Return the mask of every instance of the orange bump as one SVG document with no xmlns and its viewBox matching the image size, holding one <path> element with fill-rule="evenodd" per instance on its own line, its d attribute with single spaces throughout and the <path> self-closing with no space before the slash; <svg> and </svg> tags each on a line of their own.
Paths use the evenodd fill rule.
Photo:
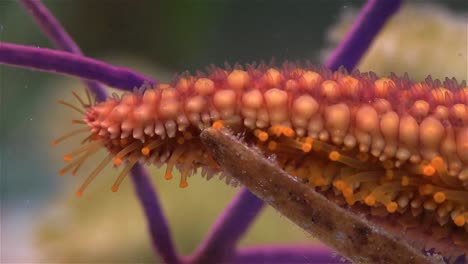
<svg viewBox="0 0 468 264">
<path fill-rule="evenodd" d="M 329 153 L 329 159 L 333 161 L 335 161 L 339 160 L 340 156 L 340 155 L 337 151 L 333 151 Z"/>
<path fill-rule="evenodd" d="M 60 176 L 64 176 L 65 175 L 65 171 L 63 170 L 61 170 L 58 172 Z"/>
<path fill-rule="evenodd" d="M 285 136 L 290 138 L 294 136 L 294 134 L 295 134 L 293 129 L 289 127 L 284 127 L 282 130 L 283 135 L 285 135 Z"/>
<path fill-rule="evenodd" d="M 274 151 L 272 150 L 276 150 L 278 143 L 274 141 L 270 141 L 268 144 L 268 149 Z"/>
<path fill-rule="evenodd" d="M 336 188 L 337 189 L 341 191 L 342 190 L 346 187 L 346 183 L 342 180 L 336 180 L 334 183 L 334 184 Z"/>
<path fill-rule="evenodd" d="M 77 197 L 82 197 L 83 193 L 82 191 L 76 191 L 75 194 Z"/>
<path fill-rule="evenodd" d="M 113 160 L 115 161 L 112 163 L 116 166 L 118 166 L 122 163 L 122 159 L 121 159 L 117 157 Z"/>
<path fill-rule="evenodd" d="M 173 178 L 172 172 L 166 172 L 164 178 L 167 180 L 169 180 Z"/>
<path fill-rule="evenodd" d="M 446 197 L 445 193 L 438 191 L 440 192 L 436 192 L 433 196 L 433 198 L 435 202 L 441 204 L 439 203 L 443 203 L 446 199 Z"/>
<path fill-rule="evenodd" d="M 141 150 L 142 155 L 147 156 L 149 155 L 150 151 L 151 150 L 147 147 L 143 147 Z"/>
<path fill-rule="evenodd" d="M 375 196 L 371 195 L 368 195 L 364 200 L 365 204 L 369 206 L 371 206 L 375 205 L 376 201 L 376 200 Z"/>
<path fill-rule="evenodd" d="M 235 90 L 241 90 L 245 87 L 249 80 L 249 76 L 247 72 L 240 70 L 234 70 L 228 75 L 227 80 L 227 82 L 230 87 Z"/>
<path fill-rule="evenodd" d="M 354 197 L 350 196 L 351 197 L 345 197 L 345 202 L 346 200 L 347 204 L 352 206 L 353 205 L 356 203 L 356 199 Z"/>
<path fill-rule="evenodd" d="M 298 87 L 298 83 L 294 80 L 288 80 L 284 85 L 284 90 L 290 92 L 295 91 Z"/>
<path fill-rule="evenodd" d="M 218 129 L 218 130 L 224 127 L 223 122 L 218 120 L 218 121 L 213 122 L 212 126 L 214 129 Z"/>
<path fill-rule="evenodd" d="M 278 70 L 271 68 L 267 70 L 264 75 L 264 79 L 269 86 L 273 87 L 277 87 L 279 84 L 281 80 L 281 74 Z"/>
<path fill-rule="evenodd" d="M 386 78 L 383 78 L 376 80 L 374 83 L 375 94 L 379 97 L 386 97 L 392 88 L 395 87 L 395 84 L 393 80 Z"/>
<path fill-rule="evenodd" d="M 301 149 L 302 151 L 307 153 L 311 151 L 312 149 L 312 144 L 308 143 L 304 143 L 301 145 Z"/>
<path fill-rule="evenodd" d="M 58 142 L 54 141 L 52 143 L 51 141 L 51 146 L 55 146 L 59 143 Z"/>
<path fill-rule="evenodd" d="M 422 171 L 425 176 L 430 176 L 434 175 L 435 171 L 435 170 L 434 166 L 430 165 L 427 165 L 423 167 L 423 171 Z"/>
<path fill-rule="evenodd" d="M 347 187 L 342 190 L 343 195 L 345 198 L 350 197 L 353 195 L 353 189 L 349 187 Z"/>
<path fill-rule="evenodd" d="M 254 133 L 257 138 L 262 142 L 263 142 L 267 141 L 269 136 L 268 137 L 268 133 L 265 132 L 260 130 L 255 130 Z"/>
<path fill-rule="evenodd" d="M 457 215 L 459 216 L 455 217 L 454 222 L 457 226 L 462 227 L 465 225 L 466 220 L 464 216 L 465 215 Z"/>
<path fill-rule="evenodd" d="M 340 92 L 339 89 L 339 84 L 336 82 L 331 80 L 327 80 L 323 82 L 321 86 L 322 90 L 321 91 L 323 96 L 328 99 L 331 100 L 332 100 L 338 97 Z"/>
<path fill-rule="evenodd" d="M 215 87 L 215 85 L 213 81 L 207 78 L 200 78 L 195 82 L 194 87 L 195 91 L 202 95 L 206 95 L 210 94 L 214 91 Z"/>
<path fill-rule="evenodd" d="M 442 168 L 444 167 L 444 163 L 443 159 L 439 156 L 435 157 L 431 160 L 431 165 L 435 167 L 436 168 Z"/>
<path fill-rule="evenodd" d="M 386 204 L 386 208 L 389 213 L 393 213 L 396 212 L 397 208 L 398 210 L 398 206 L 396 202 L 390 202 Z"/>
<path fill-rule="evenodd" d="M 356 79 L 348 75 L 340 79 L 340 83 L 344 86 L 346 87 L 345 92 L 349 95 L 354 95 L 358 94 L 359 90 L 359 81 Z"/>
<path fill-rule="evenodd" d="M 259 133 L 258 138 L 261 139 L 259 140 L 263 142 L 267 140 L 268 140 L 268 135 L 267 133 L 262 131 L 263 132 Z"/>
<path fill-rule="evenodd" d="M 180 188 L 186 188 L 188 186 L 188 182 L 184 180 L 181 180 L 180 184 L 179 185 Z"/>
<path fill-rule="evenodd" d="M 312 71 L 306 71 L 299 80 L 300 84 L 302 85 L 304 89 L 308 89 L 312 88 L 316 85 L 317 85 L 322 81 L 322 77 L 317 73 Z"/>
<path fill-rule="evenodd" d="M 176 86 L 179 91 L 186 91 L 190 88 L 192 81 L 192 79 L 186 78 L 181 78 L 178 82 Z"/>
<path fill-rule="evenodd" d="M 281 126 L 275 125 L 273 126 L 272 126 L 270 130 L 272 134 L 278 137 L 281 136 L 282 132 L 282 130 L 283 130 Z"/>
<path fill-rule="evenodd" d="M 117 192 L 119 190 L 119 186 L 115 185 L 113 185 L 111 189 L 113 193 L 114 192 Z"/>
<path fill-rule="evenodd" d="M 72 158 L 70 156 L 66 155 L 66 157 L 65 155 L 63 159 L 65 159 L 63 160 L 67 162 L 71 160 Z"/>
</svg>

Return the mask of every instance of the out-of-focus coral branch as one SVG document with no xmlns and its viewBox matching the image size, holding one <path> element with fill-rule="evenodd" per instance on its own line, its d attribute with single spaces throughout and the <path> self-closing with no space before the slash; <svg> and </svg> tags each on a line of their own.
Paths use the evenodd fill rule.
<svg viewBox="0 0 468 264">
<path fill-rule="evenodd" d="M 392 15 L 397 11 L 401 4 L 401 0 L 369 0 L 362 9 L 359 14 L 353 25 L 342 42 L 338 46 L 326 61 L 325 65 L 334 71 L 343 65 L 348 71 L 353 69 L 368 49 L 374 38 Z"/>
<path fill-rule="evenodd" d="M 226 208 L 217 220 L 206 239 L 202 242 L 191 259 L 193 263 L 219 263 L 224 262 L 232 257 L 237 242 L 248 229 L 252 221 L 254 221 L 260 211 L 263 208 L 264 202 L 251 193 L 248 189 L 243 188 Z"/>
<path fill-rule="evenodd" d="M 370 223 L 365 219 L 353 213 L 338 206 L 282 170 L 275 164 L 267 160 L 263 155 L 252 150 L 226 131 L 210 128 L 203 131 L 201 135 L 203 142 L 211 152 L 214 158 L 223 169 L 263 200 L 267 200 L 269 204 L 302 228 L 356 263 L 432 263 L 432 260 L 426 257 L 420 252 L 411 247 L 401 238 L 396 237 L 390 233 Z"/>
<path fill-rule="evenodd" d="M 180 262 L 177 255 L 170 233 L 170 229 L 162 209 L 157 195 L 152 186 L 153 186 L 149 176 L 141 164 L 137 164 L 131 169 L 132 177 L 132 181 L 134 185 L 136 193 L 143 208 L 147 220 L 151 238 L 153 245 L 165 263 L 172 263 L 176 264 Z"/>
<path fill-rule="evenodd" d="M 44 34 L 49 38 L 57 49 L 67 51 L 74 54 L 83 55 L 81 50 L 71 37 L 65 30 L 60 23 L 40 0 L 19 0 L 19 2 L 31 16 Z M 103 86 L 97 82 L 86 80 L 84 80 L 85 83 L 96 96 L 99 101 L 103 101 L 108 96 Z"/>
<path fill-rule="evenodd" d="M 277 245 L 259 246 L 243 248 L 238 249 L 231 261 L 233 263 L 270 263 L 268 264 L 299 263 L 317 264 L 326 263 L 338 263 L 342 264 L 347 263 L 347 261 L 326 247 L 318 245 L 313 246 L 307 245 L 299 245 L 289 244 L 287 245 Z"/>
<path fill-rule="evenodd" d="M 15 44 L 0 42 L 0 64 L 5 64 L 13 66 L 73 76 L 79 78 L 97 81 L 115 88 L 132 91 L 134 87 L 139 87 L 145 82 L 152 84 L 156 81 L 126 68 L 113 66 L 101 61 L 63 51 L 59 51 L 46 48 L 40 48 Z"/>
<path fill-rule="evenodd" d="M 71 37 L 63 28 L 60 23 L 42 3 L 41 1 L 37 0 L 19 0 L 19 2 L 24 8 L 31 16 L 42 31 L 53 43 L 56 48 L 62 50 L 68 51 L 75 54 L 82 54 L 81 50 Z"/>
</svg>

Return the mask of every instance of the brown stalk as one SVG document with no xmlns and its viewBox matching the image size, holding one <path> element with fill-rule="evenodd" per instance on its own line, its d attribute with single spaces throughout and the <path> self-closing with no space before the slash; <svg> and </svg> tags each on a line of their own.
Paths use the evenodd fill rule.
<svg viewBox="0 0 468 264">
<path fill-rule="evenodd" d="M 288 174 L 255 150 L 248 147 L 224 129 L 209 128 L 203 131 L 201 135 L 202 141 L 223 170 L 238 180 L 254 194 L 269 204 L 300 227 L 335 250 L 355 263 L 443 263 L 441 259 L 428 257 L 405 241 L 404 236 L 395 236 L 394 232 L 389 232 L 380 226 L 376 225 L 357 213 L 339 206 Z"/>
</svg>

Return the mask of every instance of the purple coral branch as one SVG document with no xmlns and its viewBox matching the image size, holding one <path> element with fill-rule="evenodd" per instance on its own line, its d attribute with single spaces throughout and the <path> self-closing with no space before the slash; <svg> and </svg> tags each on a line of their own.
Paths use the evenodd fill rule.
<svg viewBox="0 0 468 264">
<path fill-rule="evenodd" d="M 306 263 L 310 264 L 327 263 L 350 263 L 325 246 L 319 245 L 310 246 L 306 245 L 297 245 L 289 244 L 287 245 L 280 245 L 258 246 L 238 249 L 231 261 L 233 263 L 259 263 L 278 264 L 289 263 L 293 264 Z"/>
<path fill-rule="evenodd" d="M 101 61 L 78 55 L 67 52 L 59 51 L 46 48 L 39 48 L 28 46 L 0 42 L 0 64 L 7 64 L 13 66 L 38 70 L 73 76 L 84 79 L 97 81 L 116 88 L 132 91 L 133 87 L 139 87 L 145 82 L 152 84 L 156 81 L 126 68 L 113 66 Z"/>
<path fill-rule="evenodd" d="M 59 22 L 39 0 L 18 0 L 24 9 L 28 11 L 31 16 L 42 31 L 53 43 L 56 48 L 76 54 L 83 55 L 81 50 L 68 33 L 64 29 Z M 103 101 L 108 96 L 103 86 L 97 82 L 86 80 L 83 81 L 97 97 L 98 101 Z"/>
<path fill-rule="evenodd" d="M 45 6 L 44 6 L 40 0 L 19 0 L 19 2 L 23 7 L 28 12 L 45 35 L 53 42 L 54 46 L 61 50 L 67 51 L 76 54 L 83 55 L 81 50 L 71 37 L 64 29 L 60 23 Z"/>
<path fill-rule="evenodd" d="M 152 186 L 152 184 L 146 171 L 140 164 L 136 164 L 131 170 L 132 180 L 138 197 L 145 213 L 153 245 L 165 263 L 178 263 L 180 262 L 175 249 L 171 238 L 170 229 L 159 202 L 158 197 Z M 39 0 L 19 0 L 23 6 L 31 15 L 42 30 L 54 44 L 57 48 L 79 55 L 83 54 L 78 46 L 68 34 L 58 21 Z M 105 100 L 107 94 L 103 86 L 97 82 L 91 81 L 84 81 L 87 85 L 96 96 L 99 101 Z M 145 82 L 152 82 L 152 80 L 143 77 L 138 83 L 133 86 L 139 86 Z"/>
<path fill-rule="evenodd" d="M 368 0 L 360 12 L 357 18 L 343 40 L 326 61 L 325 65 L 334 71 L 343 65 L 347 70 L 352 70 L 357 64 L 369 47 L 377 34 L 383 27 L 387 21 L 399 8 L 401 4 L 401 0 Z"/>
<path fill-rule="evenodd" d="M 212 227 L 209 234 L 203 242 L 199 246 L 191 258 L 193 263 L 220 263 L 225 262 L 232 257 L 237 242 L 248 229 L 251 223 L 257 216 L 263 207 L 264 202 L 256 197 L 247 188 L 242 188 L 237 195 L 225 209 Z"/>
<path fill-rule="evenodd" d="M 138 197 L 142 206 L 147 219 L 149 229 L 153 245 L 165 263 L 172 263 L 176 264 L 180 262 L 173 244 L 168 223 L 162 209 L 157 195 L 152 186 L 153 186 L 148 174 L 141 164 L 136 164 L 131 170 L 133 183 Z"/>
</svg>

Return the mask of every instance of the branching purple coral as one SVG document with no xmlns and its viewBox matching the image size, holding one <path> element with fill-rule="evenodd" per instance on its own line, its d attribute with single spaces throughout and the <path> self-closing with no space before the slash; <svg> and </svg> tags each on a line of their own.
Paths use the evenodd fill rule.
<svg viewBox="0 0 468 264">
<path fill-rule="evenodd" d="M 148 174 L 141 164 L 137 164 L 131 169 L 132 177 L 132 181 L 134 185 L 136 193 L 142 206 L 146 216 L 151 239 L 154 247 L 157 251 L 165 263 L 172 263 L 176 264 L 180 262 L 173 244 L 168 223 L 160 205 L 158 197 L 152 186 L 152 184 Z"/>
<path fill-rule="evenodd" d="M 343 65 L 347 70 L 352 70 L 363 56 L 368 49 L 376 35 L 383 27 L 388 20 L 399 8 L 401 4 L 401 0 L 368 0 L 367 2 L 360 12 L 357 18 L 354 22 L 351 28 L 347 33 L 344 39 L 333 52 L 326 61 L 325 65 L 334 71 Z"/>
<path fill-rule="evenodd" d="M 42 3 L 40 0 L 19 0 L 19 2 L 24 8 L 31 16 L 42 31 L 49 39 L 54 45 L 58 49 L 70 52 L 71 53 L 82 55 L 82 51 L 81 50 L 71 37 L 64 29 L 60 23 Z"/>
<path fill-rule="evenodd" d="M 250 192 L 243 189 L 217 221 L 209 236 L 194 257 L 193 261 L 205 260 L 209 263 L 224 260 L 224 256 L 232 256 L 232 260 L 238 262 L 250 262 L 254 261 L 269 262 L 273 260 L 298 261 L 306 256 L 303 262 L 310 263 L 321 260 L 316 259 L 317 250 L 311 247 L 304 248 L 290 247 L 262 247 L 240 250 L 235 253 L 235 244 L 246 231 L 248 227 L 262 207 L 263 202 L 252 196 Z M 40 70 L 72 75 L 80 78 L 97 81 L 119 89 L 130 90 L 146 82 L 153 83 L 154 81 L 144 76 L 124 68 L 115 67 L 99 61 L 81 56 L 63 52 L 4 43 L 0 43 L 0 63 Z M 367 49 L 375 35 L 381 28 L 385 22 L 397 9 L 400 4 L 401 0 L 370 0 L 363 9 L 344 42 L 337 49 L 326 63 L 328 67 L 335 69 L 342 65 L 349 69 L 353 68 Z M 136 190 L 141 201 L 148 219 L 153 243 L 167 263 L 178 263 L 177 257 L 170 238 L 169 229 L 159 206 L 159 202 L 152 188 L 147 176 L 142 170 L 142 166 L 138 165 L 132 169 L 137 172 L 133 177 Z M 60 47 L 71 52 L 80 53 L 79 48 L 65 32 L 57 21 L 39 1 L 29 0 L 22 0 L 22 4 L 27 7 L 46 33 Z M 216 253 L 227 248 L 229 251 L 223 251 L 220 258 L 210 258 L 210 254 Z M 100 93 L 100 88 L 96 88 L 96 92 Z"/>
<path fill-rule="evenodd" d="M 269 245 L 267 246 L 258 246 L 238 249 L 232 259 L 232 263 L 260 263 L 277 264 L 288 263 L 292 264 L 297 263 L 340 263 L 342 264 L 349 263 L 342 257 L 333 252 L 325 246 L 318 245 L 313 247 L 305 245 Z"/>
<path fill-rule="evenodd" d="M 152 84 L 154 80 L 126 68 L 113 66 L 98 60 L 66 52 L 43 48 L 39 48 L 0 42 L 0 64 L 6 64 L 14 66 L 69 75 L 83 79 L 92 80 L 117 88 L 124 90 L 132 91 L 134 87 L 139 87 L 145 82 Z"/>
<path fill-rule="evenodd" d="M 249 190 L 243 188 L 231 202 L 217 220 L 211 229 L 207 237 L 199 246 L 191 259 L 193 263 L 220 263 L 232 258 L 232 254 L 234 253 L 236 244 L 241 237 L 248 229 L 250 225 L 256 218 L 261 209 L 263 208 L 264 202 L 255 196 Z"/>
<path fill-rule="evenodd" d="M 67 51 L 74 54 L 83 55 L 81 50 L 71 37 L 64 29 L 59 22 L 42 3 L 40 0 L 19 0 L 19 2 L 30 14 L 44 34 L 52 41 L 55 47 L 61 50 Z M 103 86 L 97 82 L 84 80 L 85 83 L 96 96 L 99 101 L 103 101 L 108 96 Z"/>
</svg>

